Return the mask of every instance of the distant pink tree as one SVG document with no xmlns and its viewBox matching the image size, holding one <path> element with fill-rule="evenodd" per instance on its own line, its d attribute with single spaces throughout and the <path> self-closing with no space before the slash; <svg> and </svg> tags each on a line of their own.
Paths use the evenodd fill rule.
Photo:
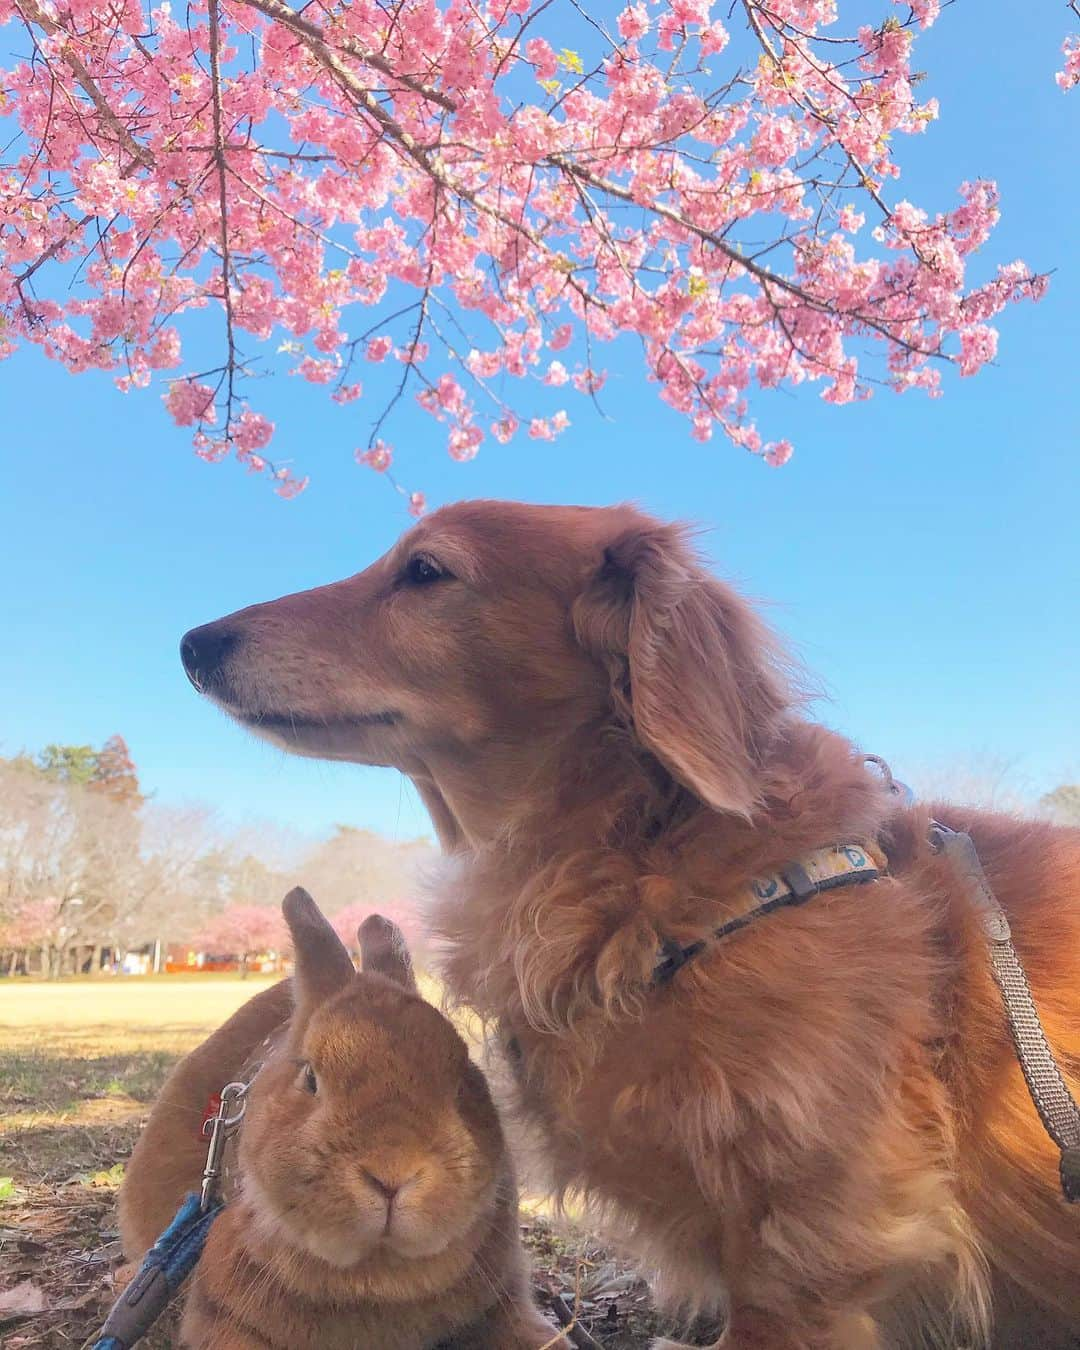
<svg viewBox="0 0 1080 1350">
<path fill-rule="evenodd" d="M 64 928 L 61 901 L 54 897 L 27 901 L 17 907 L 5 918 L 0 920 L 0 949 L 24 949 L 54 945 Z"/>
<path fill-rule="evenodd" d="M 0 950 L 9 955 L 9 971 L 14 971 L 21 954 L 28 960 L 30 951 L 41 951 L 42 972 L 50 977 L 60 974 L 62 950 L 73 938 L 77 931 L 67 904 L 57 897 L 41 897 L 13 903 L 0 918 Z"/>
<path fill-rule="evenodd" d="M 354 953 L 358 953 L 357 931 L 366 918 L 373 913 L 378 913 L 396 923 L 403 933 L 410 951 L 415 958 L 423 950 L 424 930 L 416 905 L 410 901 L 398 899 L 374 904 L 364 901 L 351 903 L 330 918 L 335 931 L 349 950 Z"/>
<path fill-rule="evenodd" d="M 242 969 L 246 973 L 248 963 L 255 956 L 269 952 L 282 952 L 289 944 L 287 929 L 281 914 L 275 907 L 246 904 L 235 904 L 208 920 L 198 931 L 192 940 L 193 945 L 210 954 L 235 956 L 240 960 Z"/>
</svg>

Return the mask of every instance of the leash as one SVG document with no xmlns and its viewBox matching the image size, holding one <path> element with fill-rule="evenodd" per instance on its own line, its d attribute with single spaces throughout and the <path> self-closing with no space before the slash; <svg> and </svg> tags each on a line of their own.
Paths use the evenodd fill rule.
<svg viewBox="0 0 1080 1350">
<path fill-rule="evenodd" d="M 236 1132 L 244 1115 L 246 1094 L 251 1083 L 231 1082 L 222 1089 L 215 1114 L 204 1122 L 204 1134 L 209 1124 L 209 1145 L 199 1193 L 187 1194 L 172 1221 L 150 1249 L 135 1276 L 113 1306 L 93 1345 L 91 1350 L 128 1350 L 144 1337 L 180 1289 L 201 1256 L 211 1227 L 225 1205 L 220 1196 L 223 1150 L 228 1139 Z"/>
<path fill-rule="evenodd" d="M 1047 1039 L 1021 961 L 1013 943 L 1008 919 L 990 886 L 970 836 L 932 820 L 929 831 L 930 847 L 947 858 L 966 884 L 976 906 L 988 944 L 992 975 L 1000 991 L 1017 1058 L 1031 1097 L 1045 1129 L 1060 1152 L 1059 1171 L 1063 1195 L 1069 1203 L 1080 1203 L 1080 1107 L 1069 1089 Z"/>
</svg>

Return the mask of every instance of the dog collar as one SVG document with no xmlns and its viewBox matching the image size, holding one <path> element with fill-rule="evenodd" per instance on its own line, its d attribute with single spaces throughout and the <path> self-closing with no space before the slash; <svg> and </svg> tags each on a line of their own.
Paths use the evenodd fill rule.
<svg viewBox="0 0 1080 1350">
<path fill-rule="evenodd" d="M 728 920 L 706 937 L 685 945 L 670 938 L 661 944 L 659 961 L 652 973 L 652 985 L 667 984 L 681 968 L 710 946 L 780 908 L 799 906 L 818 894 L 842 887 L 876 881 L 887 871 L 887 862 L 880 850 L 868 843 L 844 843 L 816 850 L 798 863 L 791 863 L 776 873 L 750 881 L 743 890 L 747 906 L 743 912 Z"/>
</svg>

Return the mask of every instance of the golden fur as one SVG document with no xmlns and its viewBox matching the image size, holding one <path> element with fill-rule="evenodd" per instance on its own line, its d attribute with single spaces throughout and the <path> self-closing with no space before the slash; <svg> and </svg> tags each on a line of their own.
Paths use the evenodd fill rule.
<svg viewBox="0 0 1080 1350">
<path fill-rule="evenodd" d="M 449 1022 L 419 997 L 398 930 L 374 916 L 361 928 L 362 975 L 307 894 L 294 890 L 284 906 L 296 949 L 295 981 L 261 992 L 171 1074 L 127 1170 L 120 1200 L 125 1254 L 136 1260 L 164 1228 L 186 1192 L 197 1188 L 206 1150 L 197 1129 L 201 1108 L 227 1081 L 252 1078 L 244 1119 L 228 1155 L 224 1210 L 214 1223 L 187 1295 L 180 1340 L 195 1350 L 432 1350 L 569 1350 L 533 1307 L 519 1232 L 515 1178 L 484 1078 Z"/>
<path fill-rule="evenodd" d="M 701 567 L 683 532 L 625 507 L 597 510 L 465 502 L 422 521 L 381 560 L 350 580 L 246 610 L 190 634 L 186 661 L 200 688 L 255 731 L 296 752 L 400 767 L 420 789 L 450 860 L 435 908 L 449 986 L 517 1043 L 521 1103 L 541 1129 L 557 1187 L 583 1195 L 656 1273 L 671 1304 L 726 1310 L 725 1350 L 868 1350 L 921 1345 L 1068 1348 L 1080 1331 L 1080 1210 L 1060 1198 L 1056 1151 L 1040 1125 L 1017 1065 L 970 896 L 926 842 L 929 809 L 900 810 L 849 742 L 804 718 L 777 648 L 748 605 Z M 941 806 L 934 814 L 970 831 L 1011 924 L 1051 1041 L 1074 1085 L 1080 1072 L 1080 839 L 1074 830 Z M 829 843 L 875 838 L 888 853 L 889 878 L 835 892 L 752 925 L 701 955 L 662 989 L 649 986 L 660 940 L 704 937 L 735 908 L 747 882 Z"/>
</svg>

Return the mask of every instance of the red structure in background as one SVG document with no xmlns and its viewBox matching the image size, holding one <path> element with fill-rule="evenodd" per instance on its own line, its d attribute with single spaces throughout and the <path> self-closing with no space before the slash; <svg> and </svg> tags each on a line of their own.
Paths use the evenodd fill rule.
<svg viewBox="0 0 1080 1350">
<path fill-rule="evenodd" d="M 200 973 L 279 974 L 284 972 L 288 963 L 283 953 L 274 952 L 256 953 L 245 958 L 231 953 L 214 953 L 198 951 L 184 944 L 174 945 L 166 948 L 166 957 L 163 967 L 165 974 L 187 974 Z"/>
</svg>

